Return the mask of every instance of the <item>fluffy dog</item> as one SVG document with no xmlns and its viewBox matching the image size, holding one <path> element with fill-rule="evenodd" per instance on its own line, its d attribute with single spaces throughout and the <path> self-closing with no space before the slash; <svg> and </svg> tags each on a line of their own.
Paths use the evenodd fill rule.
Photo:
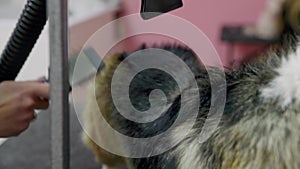
<svg viewBox="0 0 300 169">
<path fill-rule="evenodd" d="M 208 77 L 208 73 L 191 50 L 180 46 L 165 46 L 160 48 L 173 53 L 183 60 L 193 73 L 198 85 L 198 89 L 201 97 L 198 116 L 192 130 L 186 130 L 186 126 L 191 119 L 187 118 L 183 123 L 173 130 L 171 140 L 181 140 L 179 144 L 167 152 L 156 156 L 132 159 L 118 156 L 104 150 L 84 133 L 84 142 L 94 153 L 98 161 L 108 166 L 117 168 L 124 167 L 131 169 L 254 169 L 300 169 L 300 163 L 300 70 L 300 49 L 297 49 L 298 38 L 296 33 L 299 26 L 300 0 L 289 0 L 285 3 L 283 15 L 285 26 L 280 43 L 271 49 L 258 60 L 234 70 L 226 71 L 227 90 L 226 103 L 221 122 L 210 138 L 204 143 L 199 143 L 199 136 L 211 105 L 211 82 L 220 80 L 218 68 L 208 68 L 216 71 L 214 77 Z M 181 99 L 182 92 L 178 92 L 178 87 L 171 77 L 158 70 L 149 70 L 137 75 L 133 81 L 129 90 L 132 104 L 138 109 L 146 111 L 149 107 L 149 93 L 156 88 L 165 91 L 171 105 L 165 115 L 150 123 L 135 123 L 121 116 L 113 104 L 111 93 L 111 83 L 115 68 L 127 57 L 126 53 L 110 57 L 105 60 L 105 66 L 97 75 L 96 82 L 84 115 L 86 128 L 90 136 L 113 145 L 118 149 L 126 148 L 126 142 L 122 145 L 117 138 L 105 138 L 101 126 L 102 121 L 97 119 L 99 107 L 106 121 L 117 131 L 131 137 L 146 138 L 159 134 L 169 128 L 176 118 L 181 102 L 188 106 L 188 101 Z M 92 95 L 95 92 L 97 102 L 94 101 Z M 178 76 L 185 76 L 185 74 L 178 72 Z"/>
</svg>

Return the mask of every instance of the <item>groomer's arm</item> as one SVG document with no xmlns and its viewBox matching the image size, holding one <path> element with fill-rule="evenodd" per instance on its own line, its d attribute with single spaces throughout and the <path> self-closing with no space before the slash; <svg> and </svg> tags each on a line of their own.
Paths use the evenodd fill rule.
<svg viewBox="0 0 300 169">
<path fill-rule="evenodd" d="M 16 136 L 26 130 L 29 126 L 31 121 L 35 118 L 34 109 L 47 109 L 49 105 L 49 100 L 48 102 L 49 94 L 49 86 L 48 84 L 35 81 L 18 82 L 10 81 L 7 81 L 0 83 L 0 137 L 5 137 Z"/>
</svg>

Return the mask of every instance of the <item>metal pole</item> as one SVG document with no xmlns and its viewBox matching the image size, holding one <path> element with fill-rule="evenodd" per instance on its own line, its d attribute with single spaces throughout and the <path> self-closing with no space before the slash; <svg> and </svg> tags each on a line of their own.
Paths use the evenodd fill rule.
<svg viewBox="0 0 300 169">
<path fill-rule="evenodd" d="M 47 0 L 47 7 L 49 18 L 49 31 L 50 41 L 50 75 L 51 91 L 50 95 L 51 103 L 50 109 L 51 123 L 51 159 L 52 169 L 70 169 L 70 159 L 69 155 L 70 151 L 69 136 L 69 106 L 68 95 L 69 91 L 68 72 L 69 72 L 68 67 L 68 9 L 67 0 Z"/>
</svg>

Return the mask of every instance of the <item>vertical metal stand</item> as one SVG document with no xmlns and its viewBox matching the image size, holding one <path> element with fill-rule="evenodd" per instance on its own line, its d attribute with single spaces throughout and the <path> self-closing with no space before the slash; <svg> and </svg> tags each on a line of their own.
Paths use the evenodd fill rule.
<svg viewBox="0 0 300 169">
<path fill-rule="evenodd" d="M 49 31 L 50 41 L 50 75 L 51 91 L 50 95 L 51 101 L 50 113 L 51 117 L 51 147 L 52 169 L 70 169 L 69 149 L 70 151 L 69 144 L 69 109 L 68 92 L 69 94 L 68 69 L 68 9 L 67 0 L 47 0 L 47 7 L 49 18 L 49 25 L 50 33 Z"/>
</svg>

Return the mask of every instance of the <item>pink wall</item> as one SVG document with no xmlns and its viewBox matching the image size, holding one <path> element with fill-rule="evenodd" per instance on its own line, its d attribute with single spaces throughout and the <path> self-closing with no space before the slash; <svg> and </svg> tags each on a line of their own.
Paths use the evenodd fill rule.
<svg viewBox="0 0 300 169">
<path fill-rule="evenodd" d="M 249 45 L 241 45 L 244 47 L 239 47 L 235 48 L 235 54 L 236 56 L 228 56 L 229 45 L 225 43 L 220 40 L 220 28 L 225 24 L 250 24 L 255 22 L 263 8 L 266 0 L 184 0 L 184 7 L 170 13 L 183 18 L 191 22 L 204 32 L 209 38 L 213 43 L 223 62 L 226 65 L 235 57 L 239 60 L 239 57 L 252 50 L 253 50 L 253 46 Z M 145 42 L 148 44 L 158 44 L 165 43 L 166 39 L 157 36 L 150 38 L 146 36 L 133 38 L 130 42 L 130 46 L 128 46 L 129 49 L 133 49 L 139 46 Z M 139 13 L 141 0 L 123 0 L 124 14 Z M 126 25 L 128 31 L 134 31 L 134 25 Z"/>
</svg>

